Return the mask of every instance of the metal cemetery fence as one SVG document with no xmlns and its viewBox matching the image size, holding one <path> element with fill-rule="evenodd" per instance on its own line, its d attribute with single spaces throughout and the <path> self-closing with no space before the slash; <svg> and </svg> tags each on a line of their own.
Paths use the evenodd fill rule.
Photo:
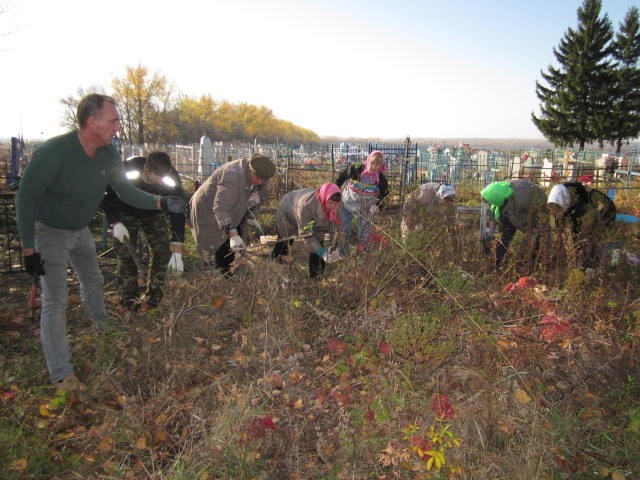
<svg viewBox="0 0 640 480">
<path fill-rule="evenodd" d="M 574 156 L 563 150 L 520 150 L 513 152 L 508 150 L 474 149 L 465 144 L 453 147 L 431 145 L 421 148 L 407 138 L 403 144 L 389 144 L 373 143 L 361 144 L 345 143 L 322 145 L 311 151 L 302 146 L 294 148 L 284 145 L 241 144 L 203 141 L 189 145 L 121 145 L 122 160 L 137 155 L 144 155 L 154 150 L 165 150 L 172 158 L 187 191 L 192 191 L 218 167 L 229 160 L 248 157 L 255 152 L 261 152 L 273 158 L 278 167 L 278 175 L 272 182 L 271 199 L 274 204 L 287 192 L 295 188 L 316 187 L 327 181 L 335 181 L 340 170 L 351 163 L 364 162 L 373 149 L 385 153 L 386 172 L 392 192 L 388 204 L 393 207 L 400 206 L 406 194 L 418 184 L 431 181 L 444 181 L 455 184 L 464 184 L 479 191 L 487 182 L 512 178 L 527 178 L 546 187 L 561 179 L 579 179 L 602 189 L 637 188 L 628 182 L 640 179 L 640 157 L 635 147 L 619 158 L 599 152 L 580 152 Z M 23 270 L 20 244 L 15 221 L 15 185 L 13 190 L 6 189 L 0 196 L 0 240 L 3 246 L 0 256 L 0 273 L 8 273 Z M 98 239 L 102 238 L 102 248 L 106 248 L 106 231 L 102 226 L 102 217 L 97 215 L 92 230 Z M 24 166 L 28 160 L 29 145 L 20 163 Z"/>
</svg>

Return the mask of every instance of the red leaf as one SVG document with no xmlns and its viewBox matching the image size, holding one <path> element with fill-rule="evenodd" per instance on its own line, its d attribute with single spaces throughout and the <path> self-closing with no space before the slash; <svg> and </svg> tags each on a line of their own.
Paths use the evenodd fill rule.
<svg viewBox="0 0 640 480">
<path fill-rule="evenodd" d="M 552 305 L 548 302 L 543 300 L 527 298 L 525 301 L 534 307 L 538 310 L 542 312 L 548 312 L 553 310 L 553 305 Z"/>
<path fill-rule="evenodd" d="M 349 393 L 345 392 L 333 391 L 330 395 L 333 400 L 338 404 L 343 406 L 346 407 L 350 405 L 350 398 Z"/>
<path fill-rule="evenodd" d="M 9 391 L 5 391 L 0 394 L 0 399 L 1 397 L 3 401 L 7 401 L 13 399 L 15 396 L 15 392 Z"/>
<path fill-rule="evenodd" d="M 529 276 L 524 276 L 519 278 L 517 282 L 508 284 L 504 287 L 503 292 L 512 292 L 525 289 L 530 289 L 537 285 L 537 281 Z"/>
<path fill-rule="evenodd" d="M 542 326 L 540 333 L 540 338 L 545 341 L 550 342 L 561 340 L 565 339 L 571 336 L 571 328 L 569 324 L 566 320 L 559 320 L 553 323 L 547 323 Z"/>
<path fill-rule="evenodd" d="M 343 353 L 347 350 L 347 346 L 345 343 L 338 340 L 334 338 L 331 338 L 327 340 L 327 350 L 331 353 L 335 353 L 339 354 Z"/>
<path fill-rule="evenodd" d="M 558 318 L 556 317 L 555 313 L 551 312 L 551 313 L 546 314 L 541 318 L 540 323 L 543 324 L 547 324 L 554 323 L 558 322 Z"/>
<path fill-rule="evenodd" d="M 447 395 L 443 394 L 435 394 L 433 398 L 432 405 L 432 410 L 436 415 L 437 419 L 446 419 L 454 417 L 454 412 Z"/>
<path fill-rule="evenodd" d="M 384 356 L 391 356 L 392 351 L 391 347 L 387 342 L 383 341 L 382 340 L 379 344 L 379 349 L 380 353 Z"/>
<path fill-rule="evenodd" d="M 265 426 L 261 418 L 254 418 L 248 426 L 247 429 L 250 435 L 254 438 L 261 438 L 265 436 Z"/>
<path fill-rule="evenodd" d="M 369 409 L 368 409 L 366 413 L 364 414 L 364 418 L 371 423 L 374 423 L 375 419 L 375 413 L 373 410 Z"/>
<path fill-rule="evenodd" d="M 325 402 L 327 398 L 328 394 L 324 388 L 319 388 L 314 391 L 314 395 L 317 401 L 321 404 Z"/>
<path fill-rule="evenodd" d="M 371 233 L 369 237 L 369 241 L 373 244 L 379 244 L 388 245 L 388 241 L 383 235 L 376 233 Z"/>
<path fill-rule="evenodd" d="M 266 416 L 261 419 L 261 421 L 265 428 L 274 429 L 276 429 L 276 426 L 273 420 L 270 416 Z"/>
<path fill-rule="evenodd" d="M 432 456 L 425 452 L 433 449 L 433 444 L 430 440 L 423 436 L 417 435 L 413 435 L 411 439 L 412 446 L 419 448 L 422 452 L 420 455 L 421 459 L 426 460 Z"/>
</svg>

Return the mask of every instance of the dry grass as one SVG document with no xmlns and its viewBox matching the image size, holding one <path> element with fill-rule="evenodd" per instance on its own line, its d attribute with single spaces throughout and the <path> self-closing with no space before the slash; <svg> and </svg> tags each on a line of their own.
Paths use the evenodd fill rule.
<svg viewBox="0 0 640 480">
<path fill-rule="evenodd" d="M 508 479 L 600 478 L 592 472 L 621 470 L 631 478 L 640 475 L 640 438 L 634 422 L 639 422 L 640 377 L 638 373 L 638 272 L 628 268 L 601 270 L 593 281 L 572 273 L 570 262 L 540 265 L 539 276 L 546 284 L 545 298 L 576 328 L 566 343 L 540 341 L 538 311 L 501 290 L 518 277 L 515 266 L 500 275 L 493 273 L 491 257 L 481 256 L 473 221 L 461 221 L 455 235 L 436 223 L 400 244 L 397 214 L 378 215 L 376 226 L 387 242 L 328 267 L 326 275 L 314 282 L 307 277 L 307 253 L 296 243 L 291 265 L 269 263 L 266 250 L 255 249 L 237 261 L 235 274 L 229 280 L 200 266 L 191 254 L 188 273 L 172 281 L 161 307 L 143 316 L 114 311 L 114 328 L 96 339 L 86 324 L 75 301 L 70 309 L 70 330 L 78 376 L 88 382 L 88 392 L 69 398 L 63 409 L 43 417 L 39 406 L 51 400 L 34 324 L 28 319 L 21 288 L 4 294 L 8 307 L 1 324 L 0 439 L 5 446 L 0 458 L 4 478 L 303 479 L 479 478 Z M 427 471 L 403 431 L 412 424 L 424 431 L 447 424 L 461 443 L 447 452 L 447 465 L 459 470 Z M 434 394 L 448 395 L 455 414 L 444 422 L 438 421 L 431 405 Z M 624 225 L 613 233 L 615 239 L 635 247 L 635 232 Z M 510 261 L 515 265 L 516 239 Z"/>
</svg>

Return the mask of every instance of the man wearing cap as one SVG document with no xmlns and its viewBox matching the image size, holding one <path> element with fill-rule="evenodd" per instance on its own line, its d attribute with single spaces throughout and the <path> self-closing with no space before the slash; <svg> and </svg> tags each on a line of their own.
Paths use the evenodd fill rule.
<svg viewBox="0 0 640 480">
<path fill-rule="evenodd" d="M 583 267 L 596 267 L 599 260 L 600 247 L 606 227 L 614 221 L 616 216 L 616 208 L 614 202 L 604 193 L 595 189 L 588 189 L 580 182 L 566 182 L 554 186 L 549 193 L 547 208 L 554 217 L 559 233 L 563 233 L 564 227 L 569 224 L 580 260 Z"/>
<path fill-rule="evenodd" d="M 268 181 L 276 173 L 276 167 L 269 157 L 255 152 L 249 159 L 240 159 L 223 164 L 197 189 L 190 201 L 190 215 L 192 232 L 198 248 L 207 259 L 213 257 L 217 268 L 224 274 L 229 274 L 231 264 L 235 258 L 235 253 L 246 249 L 241 235 L 248 225 L 252 225 L 260 229 L 257 218 L 261 204 L 266 196 Z"/>
<path fill-rule="evenodd" d="M 421 230 L 427 228 L 429 223 L 438 217 L 443 218 L 449 231 L 452 231 L 455 226 L 455 199 L 456 193 L 455 188 L 451 185 L 446 183 L 430 182 L 421 185 L 415 190 L 406 196 L 403 206 L 401 225 L 401 230 L 402 238 L 406 239 L 411 230 Z"/>
</svg>

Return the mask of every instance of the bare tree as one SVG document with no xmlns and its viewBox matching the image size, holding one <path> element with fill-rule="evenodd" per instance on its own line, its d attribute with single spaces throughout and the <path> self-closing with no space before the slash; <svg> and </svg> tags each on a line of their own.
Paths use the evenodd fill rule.
<svg viewBox="0 0 640 480">
<path fill-rule="evenodd" d="M 81 98 L 91 93 L 99 93 L 104 94 L 104 90 L 103 87 L 93 85 L 86 89 L 78 86 L 75 96 L 71 95 L 59 99 L 59 103 L 62 104 L 64 109 L 62 115 L 60 125 L 69 129 L 70 130 L 77 127 L 77 107 Z"/>
</svg>

